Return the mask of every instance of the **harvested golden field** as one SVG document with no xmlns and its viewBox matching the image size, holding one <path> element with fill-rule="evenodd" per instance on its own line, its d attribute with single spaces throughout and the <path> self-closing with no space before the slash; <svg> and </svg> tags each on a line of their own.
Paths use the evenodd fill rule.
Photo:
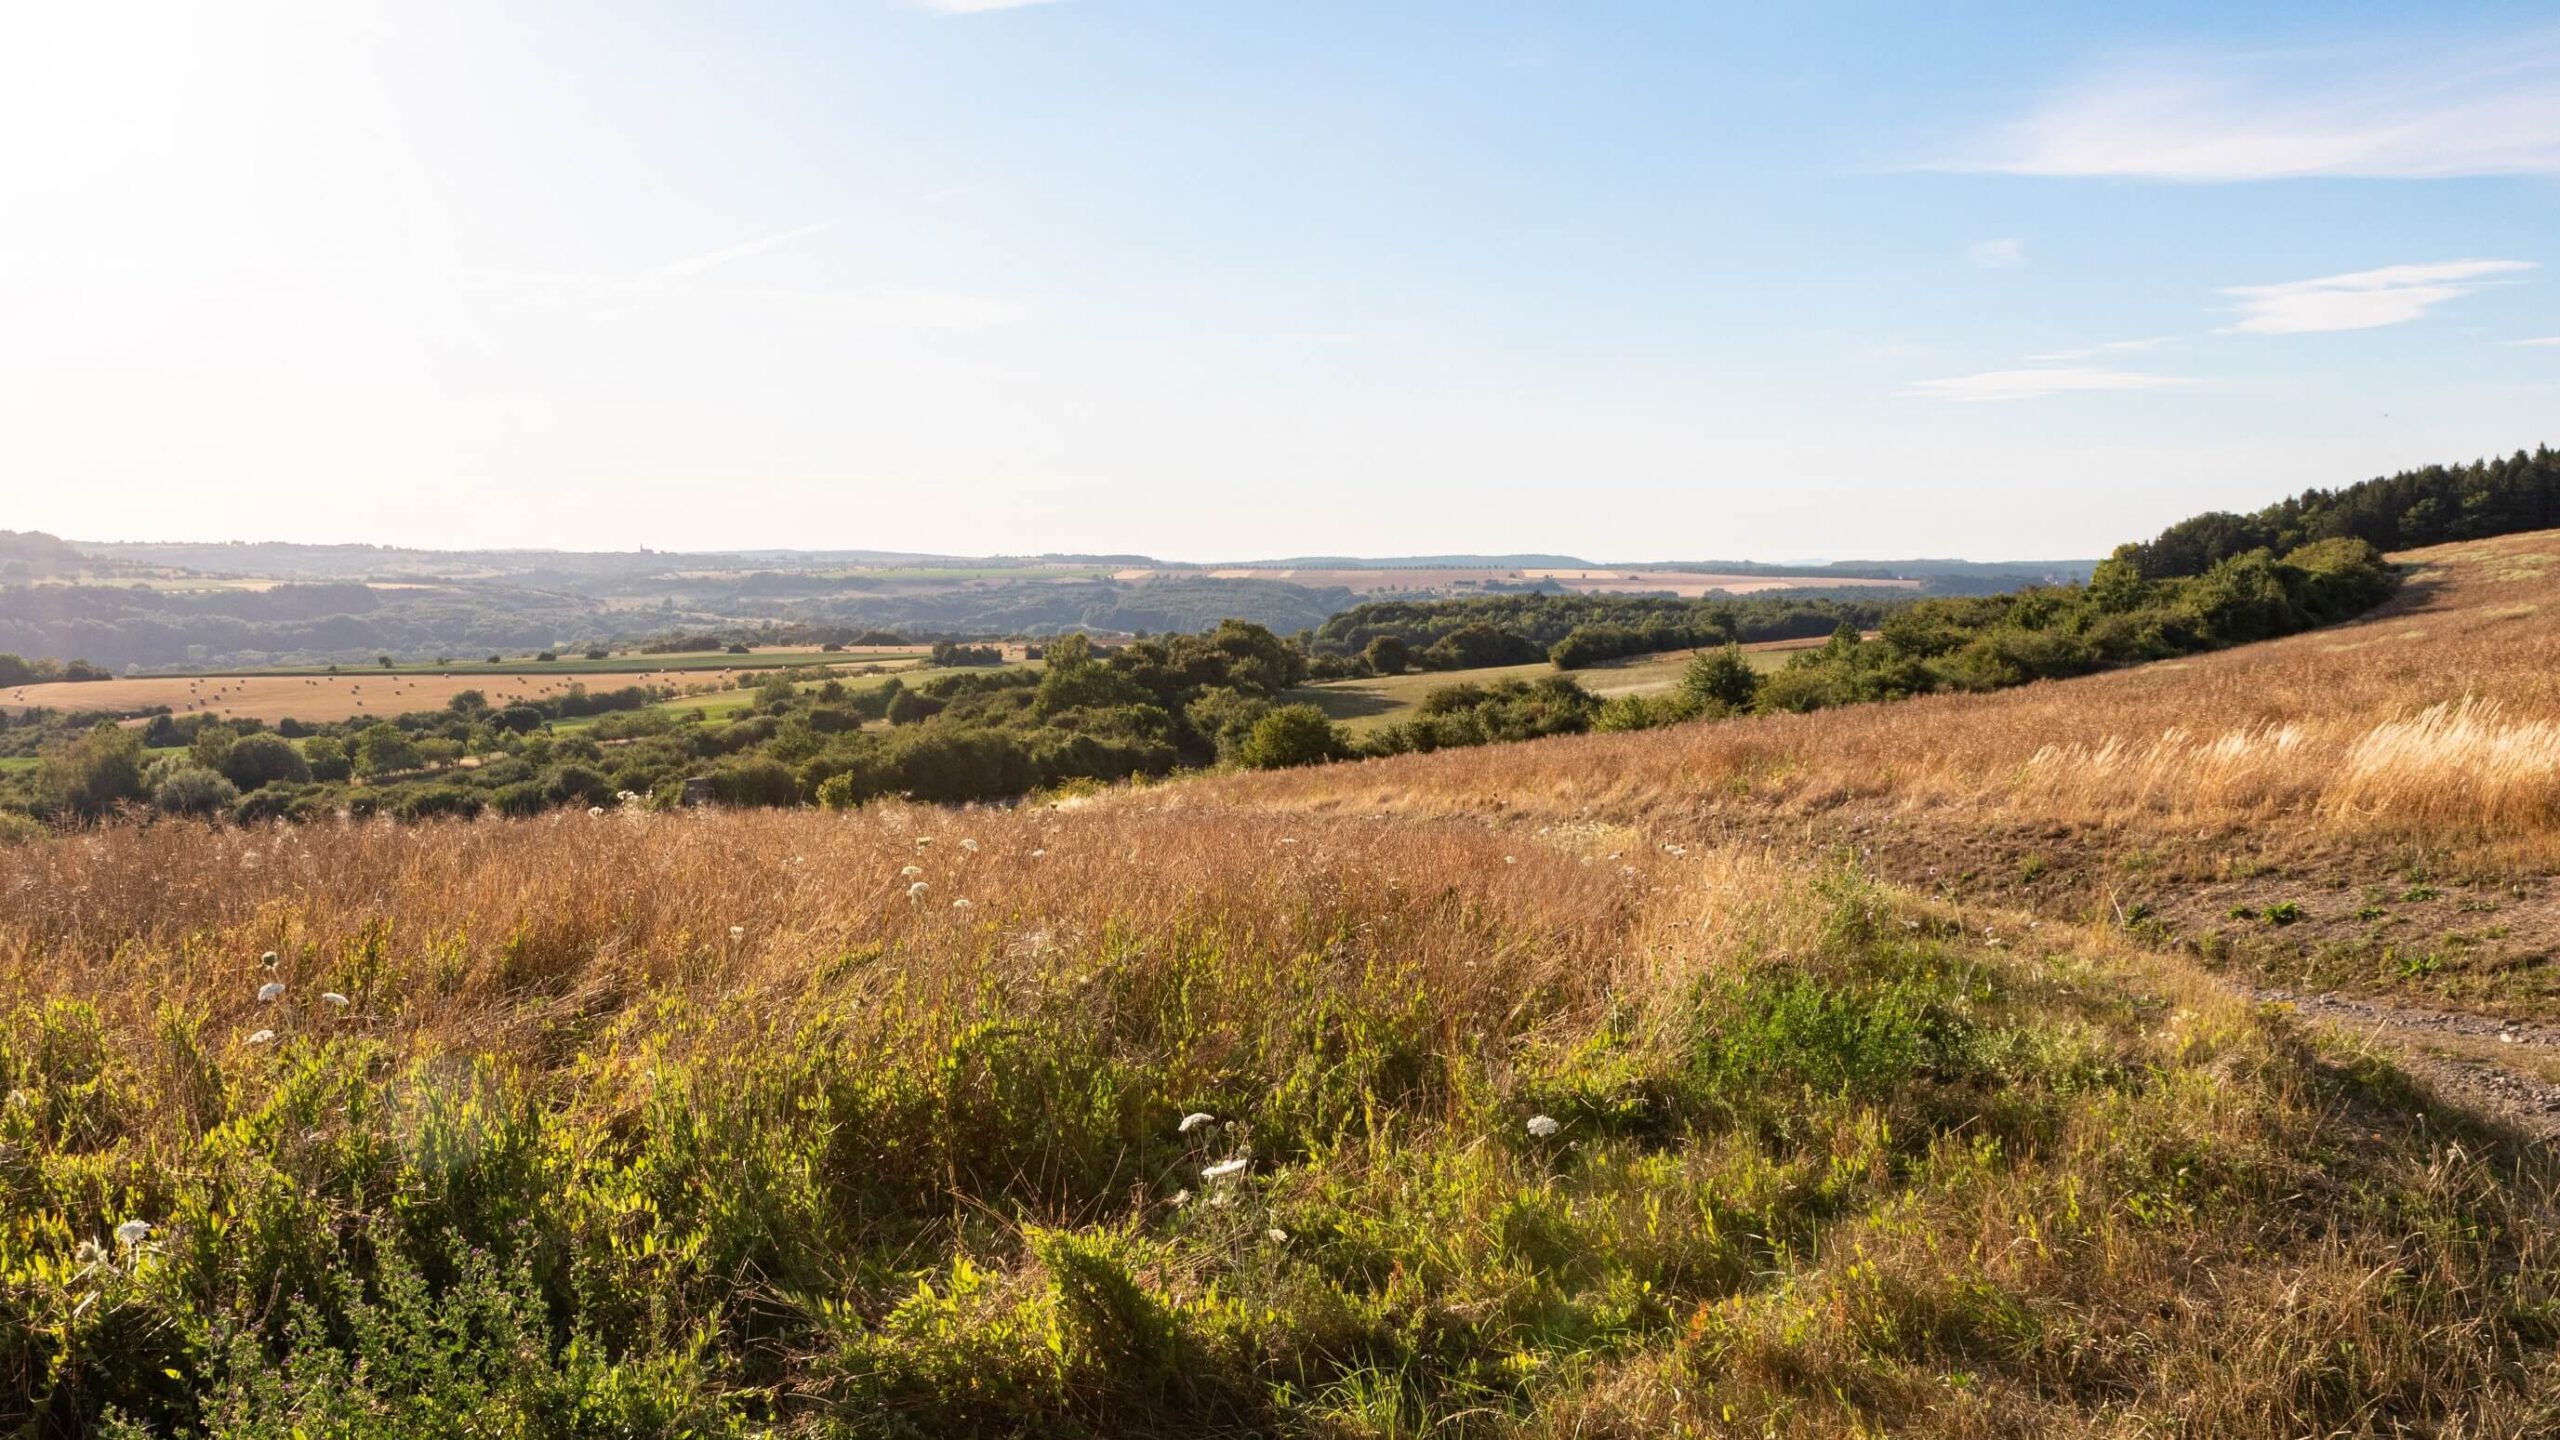
<svg viewBox="0 0 2560 1440">
<path fill-rule="evenodd" d="M 203 713 L 273 722 L 286 718 L 317 722 L 438 709 L 463 691 L 477 691 L 495 706 L 559 695 L 575 685 L 598 691 L 634 685 L 682 689 L 687 686 L 753 684 L 759 672 L 752 669 L 646 668 L 552 672 L 529 663 L 522 670 L 441 673 L 355 671 L 338 675 L 240 674 L 146 677 L 36 684 L 0 691 L 0 706 L 125 711 L 167 706 L 177 714 Z"/>
</svg>

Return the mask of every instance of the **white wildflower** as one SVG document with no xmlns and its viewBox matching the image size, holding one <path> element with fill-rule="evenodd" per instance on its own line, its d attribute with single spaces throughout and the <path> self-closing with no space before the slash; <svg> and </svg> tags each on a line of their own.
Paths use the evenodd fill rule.
<svg viewBox="0 0 2560 1440">
<path fill-rule="evenodd" d="M 344 1009 L 348 1007 L 350 1003 L 349 998 L 340 992 L 323 992 L 320 997 L 321 1001 L 333 1008 Z"/>
<path fill-rule="evenodd" d="M 909 886 L 907 893 L 911 903 L 920 903 L 930 888 L 929 883 L 921 881 L 917 881 Z"/>
<path fill-rule="evenodd" d="M 1205 1167 L 1202 1172 L 1203 1179 L 1214 1182 L 1220 1182 L 1241 1176 L 1251 1165 L 1249 1157 L 1241 1156 Z"/>
<path fill-rule="evenodd" d="M 974 852 L 979 848 L 977 842 L 970 838 L 963 838 L 959 843 L 963 851 Z"/>
<path fill-rule="evenodd" d="M 1169 1200 L 1172 1206 L 1179 1207 L 1188 1203 L 1192 1196 L 1188 1188 L 1178 1190 Z"/>
<path fill-rule="evenodd" d="M 1044 848 L 1037 848 L 1030 852 L 1032 858 L 1044 858 L 1047 852 Z"/>
<path fill-rule="evenodd" d="M 742 939 L 745 934 L 745 928 L 741 925 L 732 925 L 729 929 L 729 935 L 732 940 Z"/>
<path fill-rule="evenodd" d="M 270 950 L 262 954 L 261 962 L 264 967 L 271 969 L 275 968 L 280 960 L 276 951 Z"/>
<path fill-rule="evenodd" d="M 257 1001 L 262 1004 L 271 1003 L 281 998 L 285 991 L 285 986 L 280 981 L 270 981 L 262 984 L 257 992 Z"/>
<path fill-rule="evenodd" d="M 965 898 L 955 899 L 952 903 L 952 908 L 957 909 L 968 909 L 972 908 L 972 902 Z"/>
<path fill-rule="evenodd" d="M 1215 1123 L 1215 1116 L 1206 1112 L 1192 1112 L 1183 1117 L 1178 1126 L 1178 1133 L 1188 1134 L 1202 1127 Z"/>
<path fill-rule="evenodd" d="M 1275 1226 L 1266 1230 L 1265 1239 L 1275 1245 L 1286 1243 L 1289 1237 L 1285 1230 Z"/>
<path fill-rule="evenodd" d="M 247 1037 L 247 1043 L 251 1045 L 265 1045 L 274 1041 L 277 1033 L 271 1029 L 260 1029 Z"/>
<path fill-rule="evenodd" d="M 1509 855 L 1505 855 L 1502 862 L 1508 865 L 1516 865 L 1517 861 L 1515 856 Z"/>
<path fill-rule="evenodd" d="M 1558 1134 L 1561 1128 L 1560 1123 L 1551 1116 L 1542 1114 L 1531 1117 L 1526 1123 L 1526 1128 L 1529 1134 L 1540 1139 L 1550 1138 Z"/>
<path fill-rule="evenodd" d="M 899 873 L 902 878 L 913 878 L 919 876 L 923 873 L 921 867 L 911 864 L 902 867 Z"/>
<path fill-rule="evenodd" d="M 152 1227 L 149 1223 L 138 1219 L 129 1219 L 115 1228 L 114 1237 L 119 1244 L 128 1249 L 138 1246 L 151 1234 Z"/>
</svg>

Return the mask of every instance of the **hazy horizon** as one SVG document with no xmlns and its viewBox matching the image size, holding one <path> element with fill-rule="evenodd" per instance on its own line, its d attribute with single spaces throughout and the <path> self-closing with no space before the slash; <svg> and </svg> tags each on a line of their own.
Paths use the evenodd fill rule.
<svg viewBox="0 0 2560 1440">
<path fill-rule="evenodd" d="M 373 549 L 430 554 L 518 554 L 738 556 L 825 556 L 863 554 L 946 560 L 1021 560 L 1047 557 L 1144 560 L 1169 565 L 1192 567 L 1264 566 L 1334 561 L 1405 563 L 1444 560 L 1491 560 L 1527 557 L 1570 559 L 1597 567 L 1730 564 L 1803 567 L 1926 562 L 1988 565 L 2087 562 L 2104 558 L 2103 553 L 2087 555 L 1966 555 L 1898 554 L 1810 556 L 1798 554 L 1763 556 L 1727 554 L 1576 555 L 1561 551 L 1514 548 L 1477 551 L 1421 551 L 1345 550 L 1300 554 L 1233 554 L 1193 557 L 1118 549 L 994 551 L 944 551 L 872 546 L 785 545 L 753 543 L 708 548 L 648 545 L 611 548 L 533 544 L 450 546 L 362 540 L 285 540 L 272 537 L 204 539 L 185 537 L 106 538 L 95 536 L 55 535 L 67 544 L 106 547 L 222 547 L 291 546 L 315 549 Z"/>
</svg>

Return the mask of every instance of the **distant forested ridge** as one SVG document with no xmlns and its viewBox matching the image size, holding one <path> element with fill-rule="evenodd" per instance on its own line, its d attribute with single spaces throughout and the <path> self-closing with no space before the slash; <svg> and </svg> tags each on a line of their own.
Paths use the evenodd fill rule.
<svg viewBox="0 0 2560 1440">
<path fill-rule="evenodd" d="M 734 597 L 694 596 L 690 603 L 806 625 L 843 625 L 901 630 L 917 636 L 1047 636 L 1080 630 L 1102 633 L 1205 632 L 1227 619 L 1242 619 L 1282 633 L 1309 629 L 1353 603 L 1354 593 L 1341 586 L 1305 586 L 1273 580 L 1181 577 L 1134 582 L 1103 580 L 1006 582 L 926 595 L 833 594 L 773 602 L 742 593 Z"/>
<path fill-rule="evenodd" d="M 200 663 L 255 664 L 295 660 L 534 649 L 602 633 L 606 619 L 591 602 L 539 591 L 483 586 L 373 587 L 355 581 L 199 590 L 156 589 L 138 585 L 48 584 L 0 587 L 0 651 L 30 656 L 76 657 L 109 669 Z"/>
<path fill-rule="evenodd" d="M 2280 554 L 2324 538 L 2353 538 L 2388 551 L 2560 527 L 2560 452 L 2545 446 L 2508 457 L 2454 466 L 2435 465 L 2368 480 L 2334 490 L 2310 490 L 2250 514 L 2211 511 L 2171 525 L 2152 541 L 2127 544 L 2115 553 L 2147 579 L 2202 574 L 2223 561 L 2259 548 Z"/>
</svg>

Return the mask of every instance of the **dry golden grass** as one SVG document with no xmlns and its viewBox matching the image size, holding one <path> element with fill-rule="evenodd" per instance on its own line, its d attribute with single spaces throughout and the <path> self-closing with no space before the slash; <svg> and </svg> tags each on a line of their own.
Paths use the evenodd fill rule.
<svg viewBox="0 0 2560 1440">
<path fill-rule="evenodd" d="M 0 851 L 0 1005 L 51 998 L 92 1002 L 126 1035 L 147 1034 L 162 1004 L 200 1006 L 218 1022 L 244 1024 L 279 1013 L 255 1003 L 261 952 L 279 952 L 283 978 L 298 997 L 359 984 L 351 957 L 380 954 L 406 981 L 360 1015 L 369 1033 L 475 1046 L 616 997 L 667 987 L 722 998 L 807 988 L 813 966 L 854 953 L 893 952 L 905 981 L 967 988 L 1045 970 L 1057 954 L 1092 955 L 1118 937 L 1182 936 L 1261 953 L 1319 953 L 1345 932 L 1394 953 L 1454 1015 L 1539 992 L 1599 996 L 1633 967 L 1665 964 L 1645 943 L 1662 926 L 1739 943 L 1741 911 L 1775 902 L 1738 872 L 1691 892 L 1696 909 L 1668 916 L 1646 899 L 1668 857 L 1639 851 L 1610 864 L 1505 842 L 1474 825 L 1308 827 L 1286 817 L 1191 820 L 1128 814 L 878 806 L 855 812 L 564 813 L 523 823 L 405 826 L 388 823 L 214 829 L 178 824 L 111 829 Z"/>
<path fill-rule="evenodd" d="M 2290 1435 L 2412 1432 L 2525 1438 L 2560 1414 L 2536 1315 L 2551 1307 L 2548 1176 L 2394 1108 L 2390 1083 L 2327 1079 L 2288 1030 L 2185 967 L 2057 926 L 1886 903 L 1757 852 L 1671 848 L 1595 824 L 1510 832 L 1473 821 L 1081 808 L 569 816 L 510 823 L 108 830 L 0 852 L 0 1016 L 93 1006 L 115 1066 L 89 1106 L 114 1143 L 63 1140 L 46 1193 L 83 1229 L 144 1212 L 205 1275 L 150 1294 L 261 1297 L 152 1199 L 201 1190 L 261 1235 L 300 1186 L 354 1212 L 292 1242 L 313 1267 L 368 1265 L 367 1194 L 500 1243 L 433 1167 L 549 1156 L 476 1183 L 532 1201 L 545 1246 L 635 1284 L 738 1306 L 795 1346 L 782 1434 L 897 1423 L 1045 1434 L 974 1390 L 877 1409 L 881 1366 L 1050 1364 L 1003 1337 L 1064 1301 L 1043 1225 L 1166 1256 L 1134 1271 L 1217 1372 L 1299 1377 L 1289 1405 L 1121 1389 L 1068 1331 L 1055 1420 L 1082 1433 L 1400 1435 L 1427 1416 L 1465 1434 Z M 1229 1076 L 1222 1111 L 1251 1113 L 1340 1060 L 1366 1023 L 1418 1040 L 1441 1081 L 1367 1090 L 1340 1135 L 1283 1152 L 1249 1219 L 1169 1209 L 1191 1170 L 1080 1192 L 1062 1182 L 1074 1141 L 1020 1152 L 1013 1196 L 964 1179 L 901 1224 L 836 1217 L 830 1202 L 906 1152 L 866 1158 L 835 1110 L 910 1070 L 956 1090 L 986 1027 L 1040 1027 L 1163 1080 L 1150 1130 L 1190 1107 L 1181 1077 Z M 1893 1073 L 1874 1094 L 1809 1085 L 1738 1098 L 1763 1117 L 1673 1142 L 1608 1130 L 1610 1108 L 1684 1079 L 1705 996 L 1784 994 L 1795 978 L 1951 997 L 1988 1048 L 1967 1085 Z M 1452 1346 L 1513 1347 L 1514 1379 L 1482 1392 L 1360 1369 L 1349 1302 Z M 452 1138 L 438 1109 L 514 1082 L 548 1115 L 541 1143 Z M 1582 1117 L 1573 1149 L 1545 1159 L 1505 1139 L 1533 1103 Z M 649 1372 L 692 1399 L 759 1374 L 740 1337 L 710 1372 Z M 283 1402 L 216 1368 L 217 1414 Z M 743 1277 L 674 1259 L 733 1242 L 754 1260 Z M 671 1100 L 728 1141 L 665 1139 Z M 1292 1271 L 1256 1258 L 1266 1224 L 1307 1257 Z M 586 1299 L 614 1345 L 655 1344 Z M 963 1275 L 990 1272 L 1002 1285 L 965 1307 Z M 285 998 L 258 1001 L 268 949 Z M 979 1137 L 948 1133 L 955 1178 Z"/>
<path fill-rule="evenodd" d="M 135 677 L 93 681 L 41 683 L 0 691 L 0 706 L 124 712 L 167 706 L 180 715 L 199 713 L 271 722 L 287 718 L 321 722 L 366 717 L 386 718 L 410 712 L 442 709 L 458 693 L 475 690 L 497 706 L 559 695 L 575 684 L 595 691 L 631 685 L 678 686 L 715 678 L 701 671 L 640 669 L 548 675 L 530 672 L 526 673 L 460 673 L 452 675 L 384 672 L 313 676 L 254 674 Z"/>
<path fill-rule="evenodd" d="M 2334 835 L 2386 835 L 2455 844 L 2494 844 L 2540 860 L 2560 852 L 2560 633 L 2559 534 L 2541 532 L 2396 556 L 2413 571 L 2404 594 L 2364 621 L 2216 654 L 1990 694 L 1935 696 L 1894 704 L 1539 742 L 1523 750 L 1459 751 L 1368 762 L 1349 769 L 1234 776 L 1152 792 L 1135 803 L 1179 809 L 1225 806 L 1417 815 L 1501 813 L 1674 822 L 1711 810 L 1810 812 L 1854 801 L 2046 820 L 2223 825 L 2274 821 Z"/>
</svg>

